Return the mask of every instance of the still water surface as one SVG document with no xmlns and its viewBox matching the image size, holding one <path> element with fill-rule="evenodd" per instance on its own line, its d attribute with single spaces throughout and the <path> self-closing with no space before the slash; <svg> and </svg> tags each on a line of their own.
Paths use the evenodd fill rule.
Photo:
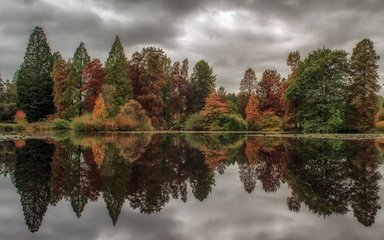
<svg viewBox="0 0 384 240">
<path fill-rule="evenodd" d="M 211 134 L 118 134 L 91 136 L 79 136 L 68 133 L 47 138 L 0 142 L 0 239 L 142 239 L 294 239 L 383 239 L 384 235 L 384 196 L 383 166 L 384 140 L 340 140 L 305 138 L 249 137 L 238 134 L 227 135 Z"/>
</svg>

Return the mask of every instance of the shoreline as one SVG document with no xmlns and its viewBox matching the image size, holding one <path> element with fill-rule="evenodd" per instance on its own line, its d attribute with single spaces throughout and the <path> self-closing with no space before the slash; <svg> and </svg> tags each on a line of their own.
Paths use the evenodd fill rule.
<svg viewBox="0 0 384 240">
<path fill-rule="evenodd" d="M 127 134 L 190 134 L 213 135 L 240 134 L 246 135 L 248 137 L 264 137 L 293 138 L 302 138 L 325 139 L 355 140 L 361 140 L 384 139 L 384 133 L 333 133 L 329 134 L 311 133 L 303 133 L 281 132 L 269 132 L 247 131 L 187 131 L 165 130 L 156 130 L 154 131 L 111 131 L 89 132 L 76 132 L 76 134 L 83 135 L 93 135 L 116 134 L 120 134 L 124 135 Z M 45 139 L 51 137 L 53 137 L 54 133 L 58 133 L 61 131 L 39 131 L 37 132 L 0 132 L 0 141 L 14 140 L 25 139 Z"/>
</svg>

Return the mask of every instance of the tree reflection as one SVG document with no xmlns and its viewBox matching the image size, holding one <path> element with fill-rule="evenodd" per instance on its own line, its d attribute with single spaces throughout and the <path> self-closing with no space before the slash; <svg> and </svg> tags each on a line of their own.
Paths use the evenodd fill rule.
<svg viewBox="0 0 384 240">
<path fill-rule="evenodd" d="M 38 231 L 50 201 L 50 187 L 49 183 L 51 175 L 51 163 L 54 146 L 43 141 L 39 140 L 27 140 L 25 147 L 16 149 L 16 164 L 14 176 L 15 185 L 20 196 L 26 223 L 30 231 L 34 232 Z"/>
<path fill-rule="evenodd" d="M 378 169 L 379 164 L 376 157 L 378 153 L 372 140 L 366 141 L 354 141 L 348 142 L 349 152 L 349 161 L 350 167 L 349 169 L 351 181 L 351 187 L 350 191 L 351 203 L 354 215 L 360 223 L 366 226 L 370 226 L 374 223 L 377 212 L 381 207 L 379 203 L 379 181 L 382 177 Z"/>
<path fill-rule="evenodd" d="M 288 181 L 290 182 L 292 189 L 312 212 L 324 216 L 334 214 L 343 214 L 347 212 L 348 208 L 348 163 L 343 155 L 345 151 L 344 145 L 342 141 L 326 140 L 299 139 L 295 145 L 296 151 L 296 159 L 288 163 L 287 167 Z M 293 203 L 294 210 L 297 203 Z"/>
<path fill-rule="evenodd" d="M 76 216 L 80 218 L 88 202 L 100 200 L 104 201 L 113 224 L 117 223 L 123 207 L 125 203 L 145 214 L 152 214 L 161 211 L 171 199 L 179 199 L 186 203 L 189 184 L 193 197 L 199 201 L 205 201 L 214 190 L 216 173 L 225 174 L 226 169 L 236 164 L 245 192 L 252 193 L 258 185 L 266 193 L 274 193 L 286 182 L 291 192 L 286 201 L 288 209 L 298 213 L 302 207 L 306 207 L 312 212 L 320 216 L 348 213 L 350 207 L 357 220 L 365 226 L 371 226 L 380 207 L 379 184 L 381 177 L 377 156 L 382 154 L 380 141 L 358 141 L 326 140 L 306 138 L 249 137 L 239 134 L 226 135 L 214 134 L 122 134 L 108 134 L 95 136 L 87 136 L 68 134 L 54 140 L 45 141 L 37 140 L 28 140 L 22 143 L 6 142 L 0 143 L 0 173 L 4 175 L 10 174 L 21 198 L 21 202 L 28 227 L 31 231 L 37 231 L 49 204 L 54 205 L 63 200 L 70 202 Z"/>
</svg>

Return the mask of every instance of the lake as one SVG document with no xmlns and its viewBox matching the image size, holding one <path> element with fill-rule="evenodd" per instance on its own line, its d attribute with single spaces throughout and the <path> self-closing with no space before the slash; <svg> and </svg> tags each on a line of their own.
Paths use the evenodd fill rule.
<svg viewBox="0 0 384 240">
<path fill-rule="evenodd" d="M 241 134 L 110 134 L 87 136 L 68 132 L 45 136 L 38 136 L 26 139 L 0 141 L 0 225 L 1 239 L 109 239 L 149 239 L 238 239 L 382 239 L 384 231 L 384 193 L 383 168 L 384 139 L 328 138 L 304 136 L 252 136 Z"/>
</svg>

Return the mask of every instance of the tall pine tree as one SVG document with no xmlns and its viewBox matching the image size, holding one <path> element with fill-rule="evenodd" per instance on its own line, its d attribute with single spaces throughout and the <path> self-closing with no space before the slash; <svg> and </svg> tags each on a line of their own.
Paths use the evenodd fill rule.
<svg viewBox="0 0 384 240">
<path fill-rule="evenodd" d="M 128 71 L 128 61 L 125 55 L 123 47 L 120 40 L 119 36 L 117 36 L 111 50 L 108 58 L 105 65 L 105 83 L 115 88 L 115 91 L 112 97 L 114 106 L 110 109 L 108 109 L 110 117 L 114 115 L 118 112 L 119 107 L 125 104 L 130 99 L 133 97 L 132 88 L 132 82 L 129 76 Z"/>
<path fill-rule="evenodd" d="M 190 80 L 191 92 L 189 99 L 188 107 L 189 109 L 189 113 L 193 113 L 198 112 L 203 109 L 205 103 L 205 99 L 215 88 L 216 75 L 213 74 L 213 69 L 205 60 L 201 60 L 195 64 L 192 75 Z"/>
<path fill-rule="evenodd" d="M 348 100 L 350 111 L 347 116 L 349 126 L 358 131 L 364 131 L 374 126 L 374 116 L 377 110 L 378 92 L 380 89 L 378 82 L 379 77 L 378 72 L 378 62 L 380 58 L 376 53 L 372 40 L 364 39 L 357 44 L 353 51 L 350 62 L 351 66 L 351 74 L 348 89 Z"/>
<path fill-rule="evenodd" d="M 83 78 L 83 72 L 86 67 L 90 61 L 90 57 L 87 52 L 84 42 L 81 42 L 75 53 L 73 58 L 69 66 L 69 72 L 66 81 L 67 88 L 64 94 L 64 101 L 69 103 L 68 108 L 64 111 L 63 116 L 67 119 L 71 119 L 77 116 L 79 116 L 83 113 L 82 104 L 84 97 L 82 93 L 82 90 L 86 84 Z"/>
<path fill-rule="evenodd" d="M 53 60 L 50 48 L 47 41 L 46 35 L 41 27 L 35 27 L 30 37 L 26 51 L 23 64 L 21 65 L 16 77 L 17 91 L 18 98 L 17 103 L 18 108 L 22 109 L 26 113 L 28 121 L 36 121 L 45 117 L 54 112 L 53 96 L 52 92 L 53 86 L 53 82 L 50 74 L 52 70 Z"/>
</svg>

